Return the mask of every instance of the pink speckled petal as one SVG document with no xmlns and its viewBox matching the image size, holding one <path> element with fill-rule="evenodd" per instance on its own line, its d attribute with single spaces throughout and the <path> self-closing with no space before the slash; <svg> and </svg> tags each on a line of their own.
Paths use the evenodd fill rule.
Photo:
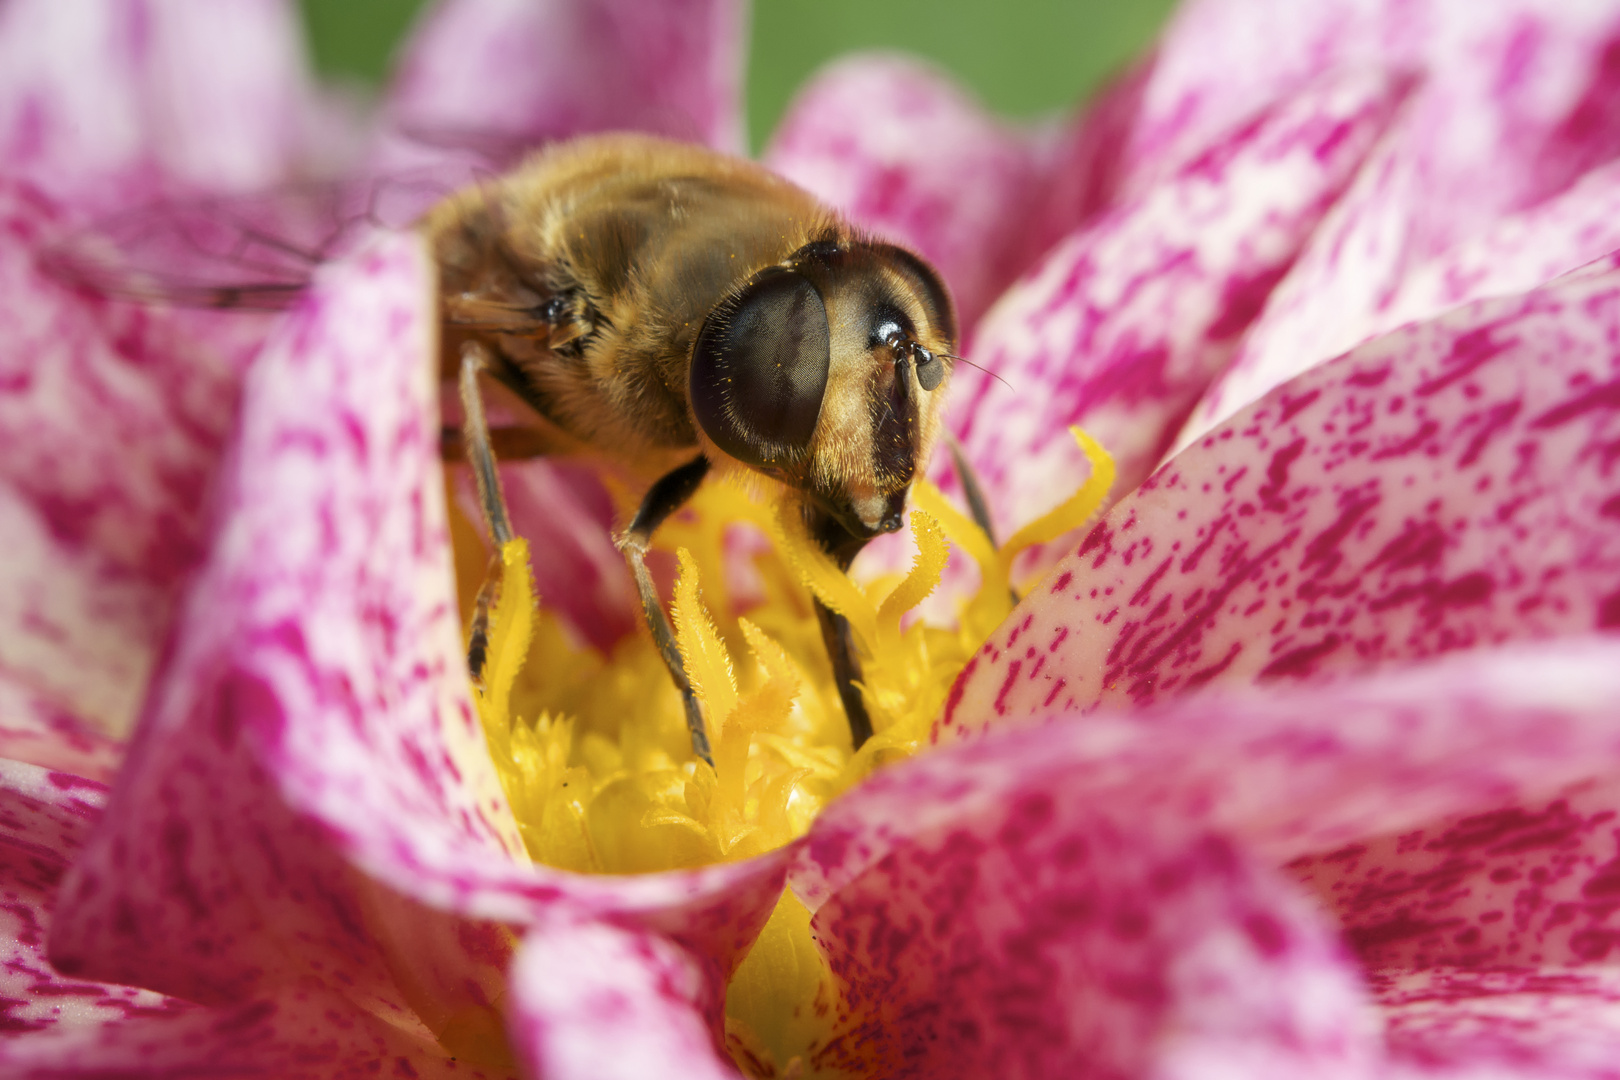
<svg viewBox="0 0 1620 1080">
<path fill-rule="evenodd" d="M 0 628 L 0 679 L 42 709 L 116 736 L 128 732 L 184 582 L 203 554 L 206 497 L 222 444 L 234 416 L 240 351 L 225 350 L 169 313 L 108 303 L 64 287 L 39 271 L 34 258 L 72 218 L 61 207 L 17 182 L 0 181 L 0 295 L 0 488 Z"/>
<path fill-rule="evenodd" d="M 103 809 L 105 787 L 82 778 L 0 759 L 0 969 L 0 1071 L 9 1076 L 85 1077 L 243 1073 L 292 1077 L 327 1077 L 387 1061 L 398 1075 L 435 1076 L 464 1075 L 430 1039 L 356 1010 L 355 1004 L 314 980 L 271 999 L 240 1001 L 217 1011 L 147 990 L 62 976 L 45 957 L 44 946 L 51 920 L 51 904 L 64 871 Z"/>
<path fill-rule="evenodd" d="M 1437 313 L 1409 306 L 1414 297 L 1400 297 L 1408 277 L 1461 243 L 1474 244 L 1502 218 L 1565 192 L 1589 170 L 1613 157 L 1620 83 L 1620 10 L 1608 4 L 1546 6 L 1514 2 L 1389 5 L 1329 3 L 1286 14 L 1273 4 L 1237 2 L 1190 9 L 1185 21 L 1195 27 L 1183 48 L 1168 47 L 1158 75 L 1174 83 L 1177 60 L 1207 50 L 1211 20 L 1250 43 L 1233 46 L 1246 56 L 1254 43 L 1252 29 L 1238 29 L 1239 18 L 1279 19 L 1279 38 L 1263 46 L 1291 67 L 1289 38 L 1319 65 L 1410 62 L 1423 78 L 1400 122 L 1286 278 L 1225 375 L 1201 404 L 1177 444 L 1181 447 L 1285 380 L 1404 321 Z M 1593 237 L 1557 261 L 1559 272 L 1606 252 Z M 1524 281 L 1525 274 L 1540 261 L 1529 255 L 1518 262 L 1520 289 L 1547 280 Z M 1196 113 L 1196 93 L 1181 102 L 1187 117 Z"/>
<path fill-rule="evenodd" d="M 1128 838 L 1101 858 L 1095 846 L 1080 849 L 1094 867 L 1129 867 L 1134 852 L 1153 842 L 1147 822 L 1181 822 L 1195 836 L 1211 829 L 1266 866 L 1288 865 L 1343 923 L 1360 960 L 1411 991 L 1426 966 L 1466 967 L 1454 1000 L 1433 993 L 1463 1030 L 1492 1013 L 1486 981 L 1518 964 L 1524 986 L 1542 991 L 1540 999 L 1493 1006 L 1513 1022 L 1491 1023 L 1499 1048 L 1551 1045 L 1574 1024 L 1587 1023 L 1586 1037 L 1613 1046 L 1615 1026 L 1602 1010 L 1604 970 L 1568 968 L 1604 959 L 1616 913 L 1613 762 L 1620 759 L 1620 640 L 1594 635 L 1547 645 L 1465 654 L 1334 685 L 1219 693 L 1128 714 L 1103 711 L 940 750 L 879 774 L 821 816 L 790 880 L 818 913 L 816 925 L 833 954 L 893 939 L 925 956 L 1003 879 L 1008 897 L 1039 898 L 1065 871 L 1059 849 L 992 871 L 990 861 L 1023 830 L 963 832 L 963 823 L 1014 821 L 1020 801 L 1035 799 L 1054 830 L 1105 813 Z M 938 886 L 907 922 L 886 916 L 846 940 L 833 929 L 851 894 L 882 910 L 923 886 Z M 1406 1006 L 1393 1051 L 1419 1059 L 1457 1036 L 1417 1002 Z M 1052 923 L 1063 930 L 1106 929 L 1096 893 L 1071 892 Z M 863 969 L 860 983 L 916 1004 L 876 975 Z M 982 949 L 952 955 L 953 971 L 971 968 Z M 1059 936 L 1049 929 L 1035 937 L 1045 947 Z M 1384 985 L 1386 1005 L 1400 996 Z"/>
<path fill-rule="evenodd" d="M 1384 1016 L 1391 1055 L 1412 1070 L 1399 1076 L 1523 1077 L 1607 1080 L 1620 1056 L 1620 1026 L 1615 1023 L 1620 987 L 1613 967 L 1564 968 L 1495 966 L 1483 969 L 1434 968 L 1418 971 L 1374 973 L 1373 988 Z"/>
<path fill-rule="evenodd" d="M 310 145 L 314 101 L 295 7 L 280 0 L 250 0 L 227 4 L 198 0 L 153 5 L 127 0 L 89 5 L 65 5 L 46 0 L 16 0 L 0 7 L 0 160 L 8 173 L 29 179 L 54 196 L 107 210 L 171 185 L 184 189 L 239 190 L 284 181 Z"/>
<path fill-rule="evenodd" d="M 651 1076 L 676 1076 L 698 1080 L 725 1080 L 739 1075 L 718 1049 L 712 1032 L 717 1028 L 720 998 L 689 955 L 657 934 L 624 929 L 603 923 L 549 920 L 530 930 L 513 967 L 508 1024 L 516 1047 L 532 1076 L 555 1080 L 635 1080 Z"/>
<path fill-rule="evenodd" d="M 1465 302 L 1528 291 L 1620 248 L 1620 161 L 1593 170 L 1567 191 L 1523 211 L 1503 218 L 1490 229 L 1412 268 L 1387 306 L 1377 312 L 1369 324 L 1370 335 L 1386 332 L 1406 323 L 1432 318 Z"/>
<path fill-rule="evenodd" d="M 918 758 L 916 764 L 881 774 L 819 818 L 790 878 L 797 893 L 817 905 L 913 834 L 922 834 L 1009 797 L 1016 785 L 1049 769 L 1103 805 L 1127 797 L 1233 836 L 1274 865 L 1426 826 L 1452 815 L 1474 814 L 1545 797 L 1594 777 L 1611 776 L 1620 734 L 1612 704 L 1620 695 L 1620 642 L 1604 634 L 1472 652 L 1328 684 L 1267 688 L 1233 687 L 1135 712 L 1100 711 L 1083 719 L 1066 716 Z"/>
<path fill-rule="evenodd" d="M 746 11 L 743 0 L 679 0 L 651 5 L 639 0 L 548 0 L 536 4 L 507 0 L 443 0 L 427 15 L 406 50 L 386 106 L 392 124 L 404 135 L 443 146 L 475 148 L 503 144 L 508 149 L 595 131 L 641 130 L 741 153 L 745 149 L 740 102 Z"/>
<path fill-rule="evenodd" d="M 1212 682 L 1267 682 L 1349 670 L 1487 644 L 1620 627 L 1620 495 L 1611 476 L 1620 419 L 1620 275 L 1608 260 L 1522 296 L 1479 302 L 1429 323 L 1406 327 L 1286 384 L 1179 455 L 1111 511 L 991 639 L 954 688 L 946 723 L 977 729 L 1001 716 L 1027 716 L 1107 702 L 1144 702 Z"/>
<path fill-rule="evenodd" d="M 1084 784 L 1070 781 L 1026 740 L 1018 777 L 992 797 L 976 784 L 989 770 L 960 770 L 948 791 L 930 790 L 925 797 L 958 800 L 955 813 L 928 813 L 930 821 L 837 888 L 814 915 L 813 930 L 847 989 L 828 1042 L 810 1052 L 808 1064 L 853 1075 L 1061 1076 L 1364 1076 L 1380 1055 L 1374 1016 L 1329 925 L 1274 873 L 1258 868 L 1227 840 L 1127 796 L 1098 803 Z M 889 824 L 881 794 L 869 804 L 863 787 L 828 811 L 843 825 L 862 808 L 880 811 L 868 836 Z M 946 773 L 963 758 L 880 773 L 878 787 L 890 794 L 921 772 Z"/>
<path fill-rule="evenodd" d="M 409 925 L 361 885 L 346 859 L 401 894 L 476 920 L 524 924 L 559 901 L 609 911 L 659 927 L 705 956 L 717 978 L 764 923 L 779 889 L 789 852 L 690 873 L 620 879 L 584 877 L 527 865 L 471 709 L 451 578 L 440 468 L 427 256 L 417 235 L 383 236 L 325 274 L 256 363 L 244 388 L 241 422 L 223 487 L 220 527 L 150 698 L 109 813 L 66 885 L 51 952 L 62 968 L 214 1002 L 267 991 L 295 976 L 306 957 L 344 972 L 374 1011 L 405 1009 L 390 970 L 392 945 Z M 446 957 L 424 959 L 432 984 L 479 998 L 478 979 L 460 988 L 447 971 L 499 972 L 498 947 L 456 956 L 456 934 L 444 932 Z M 454 1000 L 411 1009 L 453 1012 Z"/>
<path fill-rule="evenodd" d="M 991 311 L 976 336 L 970 354 L 1011 386 L 959 364 L 950 418 L 991 494 L 999 527 L 1007 532 L 1051 508 L 1087 471 L 1067 427 L 1078 423 L 1110 451 L 1120 472 L 1115 493 L 1129 492 L 1149 474 L 1199 394 L 1222 369 L 1269 293 L 1383 129 L 1402 93 L 1400 81 L 1369 73 L 1332 79 L 1278 105 L 1219 140 L 1180 174 L 1119 207 L 1060 245 Z"/>
<path fill-rule="evenodd" d="M 1266 103 L 1330 71 L 1364 67 L 1403 67 L 1426 76 L 1424 133 L 1433 170 L 1425 176 L 1431 216 L 1423 227 L 1462 236 L 1452 229 L 1553 193 L 1613 154 L 1615 73 L 1609 51 L 1620 27 L 1620 15 L 1609 2 L 1550 4 L 1532 0 L 1327 0 L 1302 6 L 1285 0 L 1197 0 L 1182 7 L 1162 37 L 1128 156 L 1134 181 L 1140 183 L 1190 158 L 1216 133 Z"/>
<path fill-rule="evenodd" d="M 123 759 L 124 742 L 108 735 L 56 705 L 36 690 L 7 677 L 0 679 L 0 757 L 83 777 L 101 783 L 110 783 Z"/>
<path fill-rule="evenodd" d="M 1350 943 L 1370 969 L 1395 971 L 1446 967 L 1465 969 L 1534 965 L 1569 967 L 1605 962 L 1620 942 L 1615 896 L 1620 893 L 1620 854 L 1617 850 L 1616 820 L 1620 807 L 1620 783 L 1611 767 L 1607 774 L 1531 800 L 1523 800 L 1392 832 L 1365 836 L 1336 849 L 1301 857 L 1288 867 L 1340 917 Z"/>
<path fill-rule="evenodd" d="M 1014 276 L 1056 236 L 1031 236 L 1032 207 L 1043 195 L 1043 171 L 1034 138 L 1001 124 L 944 74 L 907 57 L 881 54 L 845 58 L 821 72 L 798 94 L 764 154 L 764 163 L 850 217 L 855 223 L 923 255 L 943 274 L 955 295 L 964 329 L 971 325 Z"/>
</svg>

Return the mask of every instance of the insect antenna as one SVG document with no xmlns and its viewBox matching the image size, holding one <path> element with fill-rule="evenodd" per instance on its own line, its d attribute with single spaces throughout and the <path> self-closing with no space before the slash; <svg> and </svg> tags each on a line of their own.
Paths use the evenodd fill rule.
<svg viewBox="0 0 1620 1080">
<path fill-rule="evenodd" d="M 985 373 L 1016 393 L 1015 388 L 1001 376 L 997 373 L 984 366 L 958 355 L 940 352 L 936 354 L 941 357 L 966 364 Z"/>
</svg>

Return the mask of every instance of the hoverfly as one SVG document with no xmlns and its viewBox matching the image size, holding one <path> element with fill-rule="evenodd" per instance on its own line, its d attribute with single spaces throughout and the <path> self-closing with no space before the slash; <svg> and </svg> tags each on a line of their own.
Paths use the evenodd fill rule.
<svg viewBox="0 0 1620 1080">
<path fill-rule="evenodd" d="M 442 320 L 441 375 L 459 382 L 467 423 L 462 438 L 447 432 L 447 453 L 469 455 L 492 533 L 508 530 L 494 480 L 495 451 L 535 454 L 563 441 L 657 476 L 619 542 L 634 576 L 647 623 L 684 701 L 695 754 L 709 758 L 702 717 L 643 556 L 656 528 L 687 501 L 708 474 L 747 470 L 782 488 L 796 504 L 811 537 L 844 570 L 872 537 L 898 530 L 909 490 L 936 442 L 958 331 L 952 298 L 938 273 L 914 253 L 860 233 L 802 190 L 753 163 L 649 136 L 614 133 L 552 144 L 499 178 L 467 188 L 440 201 L 419 221 L 437 259 Z M 860 665 L 846 620 L 816 601 L 818 618 L 857 749 L 873 732 L 859 689 Z M 476 381 L 481 371 L 503 385 L 530 411 L 522 430 L 488 431 Z M 476 627 L 469 659 L 475 678 L 482 658 Z M 192 302 L 229 302 L 217 290 L 189 297 Z M 269 296 L 292 286 L 272 272 Z"/>
</svg>

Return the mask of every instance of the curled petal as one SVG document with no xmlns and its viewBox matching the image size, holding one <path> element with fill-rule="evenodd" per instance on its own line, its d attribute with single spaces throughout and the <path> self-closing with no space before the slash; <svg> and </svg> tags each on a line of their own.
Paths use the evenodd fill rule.
<svg viewBox="0 0 1620 1080">
<path fill-rule="evenodd" d="M 153 5 L 127 0 L 91 5 L 62 5 L 43 0 L 18 0 L 0 10 L 0 157 L 9 173 L 31 180 L 55 196 L 102 208 L 112 208 L 167 186 L 204 190 L 247 189 L 288 179 L 312 140 L 314 100 L 295 8 L 278 0 L 248 0 L 224 5 L 198 0 Z"/>
<path fill-rule="evenodd" d="M 1364 838 L 1398 833 L 1446 818 L 1511 806 L 1603 774 L 1620 740 L 1611 705 L 1620 691 L 1620 642 L 1596 635 L 1557 643 L 1477 651 L 1422 665 L 1403 666 L 1359 680 L 1267 690 L 1229 688 L 1131 713 L 1099 712 L 1080 722 L 1061 719 L 958 749 L 947 748 L 877 777 L 820 817 L 790 877 L 796 892 L 814 907 L 900 844 L 1009 800 L 1017 785 L 1049 768 L 1101 806 L 1123 799 L 1175 813 L 1232 837 L 1273 865 L 1335 851 Z"/>
<path fill-rule="evenodd" d="M 739 108 L 746 14 L 741 0 L 679 0 L 651 5 L 632 0 L 549 0 L 540 4 L 514 0 L 444 0 L 432 10 L 408 45 L 387 102 L 387 113 L 401 133 L 421 141 L 476 149 L 515 150 L 551 139 L 604 130 L 640 130 L 742 153 L 744 136 Z"/>
<path fill-rule="evenodd" d="M 1620 626 L 1620 556 L 1613 524 L 1620 507 L 1609 475 L 1620 377 L 1620 276 L 1608 261 L 1522 296 L 1475 303 L 1440 319 L 1395 332 L 1288 383 L 1181 454 L 1115 507 L 990 640 L 959 681 L 944 724 L 978 729 L 1001 716 L 1036 715 L 1108 701 L 1143 702 L 1210 683 L 1292 679 L 1514 640 Z"/>
<path fill-rule="evenodd" d="M 674 944 L 656 934 L 623 929 L 603 923 L 553 919 L 531 929 L 511 973 L 510 1027 L 519 1053 L 533 1075 L 555 1080 L 624 1080 L 663 1075 L 719 1080 L 739 1075 L 718 1050 L 712 1033 L 720 1004 L 699 963 Z"/>
<path fill-rule="evenodd" d="M 1042 196 L 1042 174 L 1034 139 L 1002 125 L 944 75 L 910 58 L 878 54 L 843 59 L 820 73 L 799 93 L 764 154 L 765 163 L 867 229 L 924 255 L 943 275 L 955 294 L 963 327 L 971 326 L 992 300 L 1040 249 L 1030 250 L 1030 205 Z"/>
<path fill-rule="evenodd" d="M 435 391 L 427 255 L 418 236 L 384 235 L 322 276 L 250 373 L 231 470 L 223 476 L 219 530 L 148 703 L 110 812 L 66 884 L 52 947 L 58 965 L 102 978 L 153 986 L 208 1002 L 269 990 L 297 976 L 303 955 L 341 969 L 378 1012 L 425 1010 L 399 997 L 382 913 L 352 876 L 351 863 L 400 894 L 478 922 L 525 924 L 559 902 L 640 919 L 725 966 L 749 944 L 778 896 L 787 853 L 685 873 L 621 879 L 582 876 L 528 865 L 471 707 L 451 579 Z M 469 1008 L 485 991 L 467 986 Z M 426 1012 L 453 1013 L 442 1000 Z"/>
<path fill-rule="evenodd" d="M 1612 875 L 1614 785 L 1601 782 L 1620 745 L 1612 703 L 1620 697 L 1620 642 L 1597 636 L 1549 645 L 1470 653 L 1334 685 L 1215 693 L 1146 710 L 1065 719 L 938 751 L 878 774 L 818 819 L 790 879 L 817 913 L 816 925 L 832 954 L 893 947 L 927 954 L 999 886 L 1038 913 L 1049 896 L 1068 901 L 1054 927 L 1106 929 L 1101 890 L 1060 892 L 1055 885 L 1078 866 L 1128 870 L 1179 822 L 1189 836 L 1222 835 L 1263 865 L 1287 865 L 1342 919 L 1363 963 L 1386 969 L 1379 989 L 1390 1008 L 1410 989 L 1391 1050 L 1421 1062 L 1429 1049 L 1460 1057 L 1465 1033 L 1495 1027 L 1497 1052 L 1552 1048 L 1575 1016 L 1592 1017 L 1607 984 L 1600 968 L 1560 975 L 1605 933 L 1614 908 L 1601 895 Z M 1011 858 L 1026 832 L 1060 834 L 1104 814 L 1130 837 L 1131 853 L 1074 844 L 992 872 L 993 860 Z M 1454 999 L 1430 987 L 1430 1014 L 1410 972 L 1445 962 L 1477 969 L 1458 978 Z M 1495 1007 L 1512 1022 L 1491 1023 L 1491 973 L 1547 996 Z M 957 945 L 949 971 L 1011 939 L 992 932 L 978 945 Z M 1405 902 L 1408 929 L 1431 912 L 1443 926 L 1400 940 L 1402 921 L 1387 917 Z M 850 924 L 842 913 L 852 905 L 910 914 Z M 931 1001 L 910 1015 L 958 1014 L 965 1006 Z M 1016 810 L 1026 802 L 1040 809 L 1030 831 Z M 861 970 L 861 982 L 886 977 Z M 1052 981 L 1074 969 L 1055 966 Z M 862 930 L 839 936 L 840 924 Z"/>
<path fill-rule="evenodd" d="M 1005 533 L 1051 508 L 1053 489 L 1067 490 L 1086 467 L 1066 429 L 1078 423 L 1107 448 L 1120 468 L 1116 492 L 1129 492 L 1149 474 L 1197 397 L 1224 366 L 1275 284 L 1352 175 L 1391 115 L 1403 89 L 1398 80 L 1368 73 L 1326 81 L 1226 135 L 1175 177 L 1122 205 L 1060 245 L 991 311 L 976 335 L 971 354 L 1010 386 L 959 365 L 951 420 L 994 499 L 999 528 Z"/>
</svg>

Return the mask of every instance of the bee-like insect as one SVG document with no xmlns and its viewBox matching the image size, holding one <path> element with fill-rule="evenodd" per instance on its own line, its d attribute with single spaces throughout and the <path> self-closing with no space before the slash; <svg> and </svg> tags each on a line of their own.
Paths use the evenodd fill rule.
<svg viewBox="0 0 1620 1080">
<path fill-rule="evenodd" d="M 711 471 L 751 470 L 795 500 L 811 538 L 843 569 L 872 537 L 899 529 L 908 491 L 935 443 L 958 330 L 951 296 L 937 272 L 913 252 L 863 235 L 807 193 L 758 165 L 698 147 L 640 135 L 611 134 L 553 144 L 508 173 L 443 198 L 420 220 L 438 264 L 443 377 L 458 381 L 467 424 L 445 435 L 446 457 L 468 456 L 497 542 L 510 537 L 495 475 L 495 458 L 587 450 L 654 479 L 619 544 L 634 575 L 647 623 L 684 701 L 695 754 L 710 758 L 703 720 L 643 555 L 658 525 L 684 504 Z M 329 243 L 291 243 L 256 225 L 232 225 L 228 208 L 183 206 L 169 215 L 141 212 L 116 225 L 114 244 L 147 250 L 184 271 L 155 277 L 67 253 L 56 267 L 105 292 L 208 306 L 279 307 L 290 302 Z M 856 748 L 873 733 L 859 690 L 860 663 L 844 618 L 815 604 Z M 487 429 L 477 376 L 482 371 L 506 387 L 531 414 L 518 427 Z M 375 188 L 363 200 L 335 199 L 325 210 L 339 228 L 379 215 Z M 476 624 L 468 660 L 477 678 L 483 649 Z M 253 281 L 228 282 L 240 270 L 253 270 Z"/>
<path fill-rule="evenodd" d="M 661 470 L 622 539 L 653 637 L 685 698 L 695 752 L 709 756 L 701 716 L 642 555 L 656 527 L 687 500 L 710 471 L 749 469 L 782 486 L 798 503 L 810 535 L 843 569 L 872 537 L 898 529 L 909 489 L 936 440 L 958 330 L 950 294 L 933 267 L 903 248 L 863 236 L 808 194 L 757 165 L 690 145 L 625 134 L 578 139 L 545 150 L 500 180 L 465 190 L 439 204 L 424 220 L 439 265 L 445 375 L 460 369 L 468 416 L 482 423 L 472 375 L 483 367 L 533 410 L 540 430 L 553 429 L 622 464 Z M 856 747 L 873 731 L 856 683 L 861 671 L 846 621 L 817 602 L 818 615 Z M 487 514 L 499 515 L 483 433 L 468 431 Z"/>
</svg>

